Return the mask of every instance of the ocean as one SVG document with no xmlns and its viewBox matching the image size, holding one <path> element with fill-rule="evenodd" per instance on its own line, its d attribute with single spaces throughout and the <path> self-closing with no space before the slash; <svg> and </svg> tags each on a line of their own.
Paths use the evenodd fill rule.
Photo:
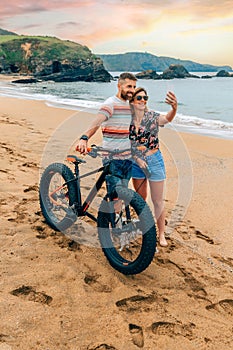
<svg viewBox="0 0 233 350">
<path fill-rule="evenodd" d="M 148 107 L 162 113 L 166 113 L 170 107 L 164 102 L 167 91 L 172 91 L 176 94 L 178 101 L 178 110 L 177 115 L 172 123 L 172 127 L 184 132 L 197 133 L 222 138 L 233 139 L 233 78 L 214 77 L 217 72 L 189 72 L 198 76 L 212 75 L 212 79 L 201 79 L 195 78 L 164 80 L 145 80 L 141 79 L 137 81 L 137 86 L 142 86 L 147 89 L 149 97 Z M 44 100 L 47 105 L 74 110 L 82 110 L 92 113 L 96 113 L 102 102 L 108 97 L 115 94 L 117 90 L 117 79 L 109 83 L 85 82 L 76 82 L 56 83 L 51 81 L 28 84 L 16 84 L 4 81 L 0 81 L 0 96 L 4 96 L 34 100 Z M 119 76 L 120 72 L 109 72 L 115 77 Z"/>
</svg>

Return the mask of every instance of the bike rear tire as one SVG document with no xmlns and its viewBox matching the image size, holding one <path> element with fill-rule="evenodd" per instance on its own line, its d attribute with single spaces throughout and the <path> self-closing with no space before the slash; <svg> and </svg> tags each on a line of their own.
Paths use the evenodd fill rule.
<svg viewBox="0 0 233 350">
<path fill-rule="evenodd" d="M 117 194 L 123 208 L 128 206 L 130 210 L 132 223 L 121 227 L 127 231 L 127 229 L 136 231 L 136 227 L 133 228 L 136 221 L 137 228 L 140 227 L 141 233 L 139 238 L 140 242 L 133 241 L 129 243 L 129 248 L 124 247 L 121 252 L 119 248 L 119 243 L 114 242 L 116 238 L 113 230 L 116 223 L 112 224 L 111 211 L 114 211 L 113 206 L 113 202 L 109 202 L 105 198 L 102 202 L 99 209 L 97 222 L 98 226 L 98 234 L 102 249 L 107 259 L 112 267 L 125 275 L 132 275 L 140 273 L 148 267 L 152 261 L 156 250 L 156 228 L 153 216 L 149 207 L 139 194 L 127 188 L 121 187 L 117 187 Z M 115 229 L 119 233 L 122 229 Z M 123 234 L 128 235 L 128 232 L 123 232 Z M 125 250 L 125 254 L 123 254 L 123 250 Z M 135 254 L 134 250 L 136 250 L 136 256 Z"/>
<path fill-rule="evenodd" d="M 76 220 L 77 217 L 71 207 L 77 200 L 77 191 L 76 184 L 74 180 L 74 175 L 69 167 L 64 164 L 60 163 L 53 163 L 46 168 L 42 174 L 39 189 L 39 193 L 40 205 L 42 213 L 48 225 L 52 228 L 57 231 L 63 231 L 70 227 Z M 68 183 L 65 185 L 66 181 Z"/>
</svg>

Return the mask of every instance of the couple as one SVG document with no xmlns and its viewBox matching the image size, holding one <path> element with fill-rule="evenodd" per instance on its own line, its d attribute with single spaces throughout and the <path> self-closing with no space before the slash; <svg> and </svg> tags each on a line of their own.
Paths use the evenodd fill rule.
<svg viewBox="0 0 233 350">
<path fill-rule="evenodd" d="M 164 247 L 168 245 L 164 234 L 165 228 L 165 217 L 163 201 L 163 195 L 165 175 L 165 169 L 162 156 L 159 149 L 159 142 L 158 135 L 159 127 L 171 122 L 175 116 L 177 108 L 177 101 L 175 96 L 172 92 L 168 92 L 165 100 L 172 108 L 166 115 L 162 115 L 148 109 L 147 106 L 148 95 L 144 88 L 136 88 L 136 78 L 132 73 L 125 72 L 120 75 L 117 86 L 118 90 L 116 95 L 109 98 L 104 102 L 90 128 L 80 137 L 77 148 L 83 154 L 87 153 L 87 145 L 89 140 L 101 125 L 103 137 L 103 147 L 110 150 L 117 149 L 122 150 L 131 148 L 133 152 L 126 152 L 116 159 L 112 160 L 118 172 L 128 181 L 132 177 L 135 190 L 146 200 L 147 194 L 147 182 L 149 181 L 151 194 L 159 235 L 159 244 Z M 106 186 L 114 186 L 119 179 L 113 176 L 109 181 Z M 147 179 L 143 170 L 149 169 L 150 175 Z M 138 146 L 142 146 L 139 151 Z"/>
</svg>

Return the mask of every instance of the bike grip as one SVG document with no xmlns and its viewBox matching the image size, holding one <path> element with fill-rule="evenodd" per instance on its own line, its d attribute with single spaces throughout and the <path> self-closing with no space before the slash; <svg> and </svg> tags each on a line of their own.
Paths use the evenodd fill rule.
<svg viewBox="0 0 233 350">
<path fill-rule="evenodd" d="M 91 150 L 92 152 L 92 148 L 88 147 L 87 148 L 87 152 L 88 154 Z M 75 150 L 79 152 L 80 152 L 79 147 L 78 145 L 77 145 Z"/>
</svg>

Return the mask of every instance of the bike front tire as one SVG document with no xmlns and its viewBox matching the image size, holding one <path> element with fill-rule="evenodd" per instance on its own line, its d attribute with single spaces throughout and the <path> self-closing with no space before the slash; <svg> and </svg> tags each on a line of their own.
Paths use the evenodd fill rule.
<svg viewBox="0 0 233 350">
<path fill-rule="evenodd" d="M 115 213 L 114 205 L 113 202 L 103 199 L 99 209 L 97 222 L 98 226 L 98 234 L 102 249 L 107 259 L 112 267 L 125 275 L 132 275 L 140 273 L 148 267 L 152 261 L 156 250 L 156 228 L 153 216 L 149 207 L 140 195 L 134 191 L 130 189 L 122 187 L 116 187 L 119 202 L 121 206 L 121 211 L 120 215 Z M 119 216 L 121 218 L 121 222 L 119 226 Z M 122 245 L 122 240 L 124 241 Z"/>
<path fill-rule="evenodd" d="M 64 164 L 60 163 L 53 163 L 46 168 L 42 174 L 39 189 L 39 193 L 40 205 L 42 213 L 48 225 L 52 228 L 57 231 L 63 231 L 70 227 L 76 220 L 77 217 L 71 207 L 75 203 L 77 199 L 77 193 L 76 182 L 72 180 L 74 180 L 74 175 L 69 167 Z"/>
</svg>

